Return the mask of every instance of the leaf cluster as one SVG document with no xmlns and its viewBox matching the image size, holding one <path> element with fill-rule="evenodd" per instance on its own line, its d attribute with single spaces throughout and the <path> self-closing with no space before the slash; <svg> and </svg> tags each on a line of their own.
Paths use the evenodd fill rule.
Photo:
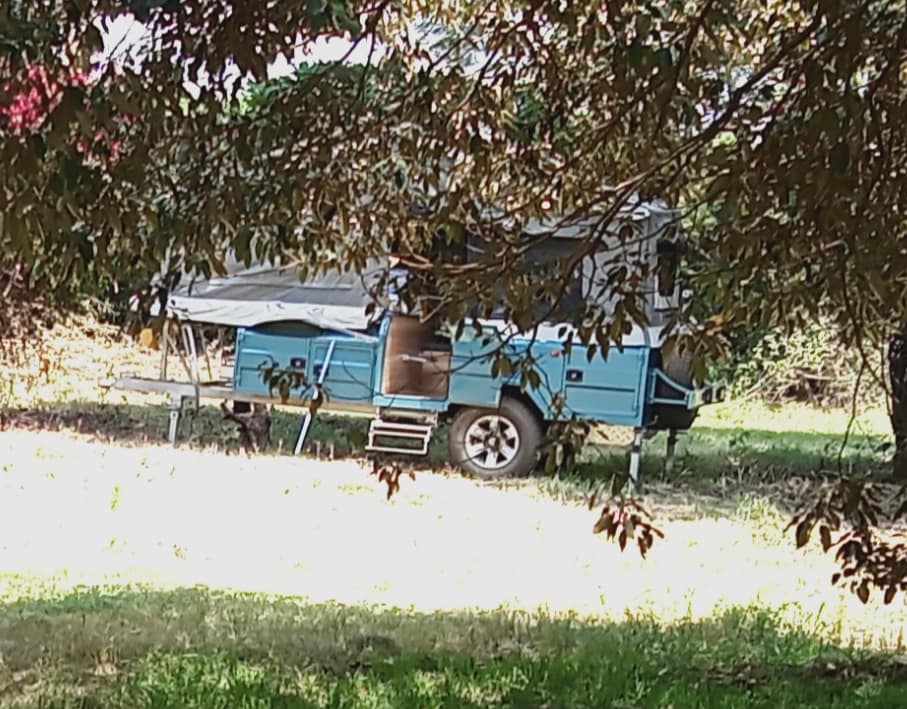
<svg viewBox="0 0 907 709">
<path fill-rule="evenodd" d="M 907 590 L 907 548 L 900 539 L 879 534 L 880 521 L 898 522 L 907 512 L 907 503 L 903 503 L 891 514 L 886 515 L 881 489 L 866 479 L 856 478 L 842 478 L 806 509 L 794 517 L 788 527 L 795 529 L 795 540 L 798 548 L 807 545 L 816 530 L 824 552 L 833 552 L 840 569 L 830 578 L 833 584 L 843 583 L 865 604 L 868 600 L 872 590 L 882 591 L 885 604 L 891 603 L 897 594 Z"/>
<path fill-rule="evenodd" d="M 664 534 L 651 523 L 651 516 L 637 499 L 622 497 L 610 501 L 603 506 L 598 519 L 593 526 L 593 532 L 597 534 L 603 533 L 611 541 L 616 540 L 620 550 L 624 551 L 627 545 L 635 540 L 641 556 L 645 558 L 657 538 L 664 539 Z M 596 499 L 594 495 L 589 502 L 589 510 L 593 509 Z"/>
<path fill-rule="evenodd" d="M 401 463 L 394 461 L 380 460 L 376 458 L 373 461 L 371 475 L 375 475 L 380 483 L 386 484 L 387 488 L 387 492 L 386 496 L 388 501 L 392 498 L 394 494 L 400 490 L 400 478 L 406 475 L 415 481 L 415 474 L 411 467 L 404 467 Z"/>
</svg>

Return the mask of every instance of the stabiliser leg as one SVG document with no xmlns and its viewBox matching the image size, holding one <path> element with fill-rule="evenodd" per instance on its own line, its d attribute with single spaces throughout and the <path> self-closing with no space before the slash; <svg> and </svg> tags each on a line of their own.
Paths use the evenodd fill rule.
<svg viewBox="0 0 907 709">
<path fill-rule="evenodd" d="M 670 476 L 673 473 L 675 460 L 675 455 L 677 439 L 677 429 L 670 429 L 668 432 L 668 437 L 666 446 L 665 465 L 665 469 L 666 475 Z"/>
<path fill-rule="evenodd" d="M 634 437 L 631 449 L 629 472 L 629 483 L 631 492 L 636 493 L 641 492 L 640 469 L 640 463 L 645 429 L 639 428 L 634 430 Z"/>
<path fill-rule="evenodd" d="M 180 419 L 183 403 L 183 397 L 179 394 L 173 394 L 171 397 L 169 419 L 169 423 L 168 440 L 172 445 L 176 445 L 179 428 Z"/>
<path fill-rule="evenodd" d="M 300 430 L 294 450 L 294 455 L 299 455 L 305 444 L 311 425 L 313 416 L 311 407 L 306 412 L 303 418 Z M 329 343 L 324 362 L 322 364 L 317 381 L 319 386 L 316 390 L 316 396 L 320 395 L 320 388 L 323 384 L 328 371 L 334 350 L 336 341 L 333 338 Z"/>
</svg>

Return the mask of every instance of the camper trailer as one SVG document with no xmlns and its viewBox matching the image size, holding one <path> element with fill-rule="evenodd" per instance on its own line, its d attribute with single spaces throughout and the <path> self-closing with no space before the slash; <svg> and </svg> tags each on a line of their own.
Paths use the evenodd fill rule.
<svg viewBox="0 0 907 709">
<path fill-rule="evenodd" d="M 170 440 L 176 440 L 180 410 L 188 398 L 205 397 L 244 402 L 269 402 L 308 405 L 314 395 L 324 397 L 320 410 L 365 414 L 370 417 L 367 451 L 424 455 L 439 424 L 449 424 L 449 460 L 467 472 L 485 479 L 527 475 L 537 466 L 539 445 L 551 423 L 564 416 L 635 429 L 631 474 L 635 480 L 642 440 L 648 431 L 669 430 L 671 446 L 676 432 L 690 427 L 699 407 L 723 398 L 721 387 L 694 386 L 685 360 L 666 361 L 661 352 L 661 326 L 680 303 L 680 286 L 676 277 L 676 212 L 652 203 L 635 207 L 612 231 L 610 246 L 584 261 L 569 296 L 579 298 L 595 297 L 595 280 L 607 264 L 614 264 L 615 250 L 633 248 L 633 257 L 653 263 L 646 314 L 651 326 L 625 334 L 621 347 L 590 359 L 571 329 L 556 321 L 542 323 L 530 333 L 515 332 L 503 319 L 486 318 L 457 337 L 453 329 L 396 308 L 391 298 L 376 306 L 373 286 L 388 266 L 375 261 L 360 273 L 336 273 L 299 281 L 296 267 L 231 265 L 228 275 L 186 285 L 169 294 L 165 314 L 181 326 L 182 343 L 163 341 L 163 349 L 181 344 L 190 363 L 196 355 L 195 325 L 201 324 L 235 328 L 235 350 L 229 380 L 201 381 L 197 367 L 189 366 L 190 383 L 171 382 L 163 369 L 159 380 L 119 377 L 113 387 L 169 393 L 172 401 Z M 535 221 L 524 228 L 548 234 L 534 258 L 542 259 L 569 251 L 594 222 L 590 220 L 552 227 Z M 530 352 L 541 386 L 521 388 L 519 376 L 494 373 L 491 356 L 502 345 L 513 358 Z M 285 401 L 269 386 L 265 371 L 294 372 L 302 385 L 289 391 Z M 296 450 L 303 447 L 312 414 L 306 412 Z M 577 342 L 573 348 L 565 348 L 565 338 Z"/>
</svg>

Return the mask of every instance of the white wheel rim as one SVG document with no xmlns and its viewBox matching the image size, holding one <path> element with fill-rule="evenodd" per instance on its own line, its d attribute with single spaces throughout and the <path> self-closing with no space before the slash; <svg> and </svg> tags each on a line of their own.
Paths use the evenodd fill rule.
<svg viewBox="0 0 907 709">
<path fill-rule="evenodd" d="M 505 467 L 515 459 L 519 451 L 520 445 L 520 437 L 516 427 L 510 420 L 499 415 L 486 415 L 479 418 L 470 425 L 465 434 L 465 452 L 468 459 L 481 468 L 488 470 L 495 470 Z"/>
</svg>

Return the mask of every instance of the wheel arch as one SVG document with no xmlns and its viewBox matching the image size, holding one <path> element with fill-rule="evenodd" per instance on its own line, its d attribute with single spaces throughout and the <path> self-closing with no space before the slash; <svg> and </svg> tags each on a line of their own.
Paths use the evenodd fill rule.
<svg viewBox="0 0 907 709">
<path fill-rule="evenodd" d="M 539 406 L 533 398 L 526 392 L 521 390 L 518 386 L 511 385 L 507 385 L 501 388 L 501 397 L 506 396 L 519 402 L 527 406 L 544 430 L 547 424 L 545 417 Z"/>
<path fill-rule="evenodd" d="M 501 394 L 500 398 L 507 397 L 526 405 L 543 428 L 547 427 L 548 422 L 538 404 L 528 393 L 523 391 L 517 385 L 506 385 L 501 387 Z M 496 407 L 492 406 L 472 405 L 458 402 L 459 403 L 452 403 L 446 410 L 443 417 L 449 422 L 459 411 L 472 408 L 485 408 L 492 409 Z"/>
</svg>

